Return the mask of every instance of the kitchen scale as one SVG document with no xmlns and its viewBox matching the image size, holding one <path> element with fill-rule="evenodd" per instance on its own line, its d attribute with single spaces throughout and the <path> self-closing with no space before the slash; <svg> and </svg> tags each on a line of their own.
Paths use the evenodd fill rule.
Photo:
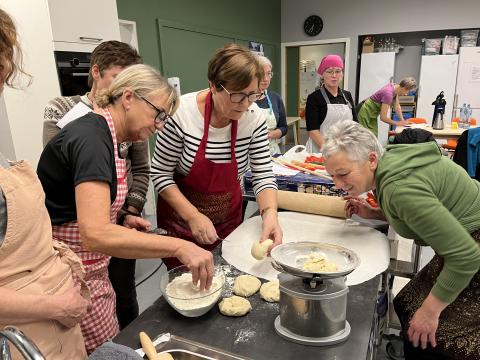
<svg viewBox="0 0 480 360">
<path fill-rule="evenodd" d="M 281 273 L 278 275 L 280 292 L 280 314 L 274 321 L 275 330 L 281 337 L 300 344 L 316 346 L 324 346 L 336 344 L 347 340 L 351 330 L 350 325 L 346 319 L 347 296 L 348 288 L 345 283 L 345 276 L 353 271 L 360 263 L 358 256 L 351 250 L 338 245 L 312 242 L 285 243 L 271 250 L 272 266 Z M 325 272 L 315 273 L 302 269 L 311 253 L 323 255 L 327 260 L 336 264 L 338 269 L 334 272 Z"/>
</svg>

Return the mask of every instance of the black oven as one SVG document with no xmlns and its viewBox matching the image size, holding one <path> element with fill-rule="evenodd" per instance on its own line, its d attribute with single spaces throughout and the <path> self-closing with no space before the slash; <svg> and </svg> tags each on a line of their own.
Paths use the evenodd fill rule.
<svg viewBox="0 0 480 360">
<path fill-rule="evenodd" d="M 89 91 L 90 87 L 88 85 L 88 78 L 91 54 L 82 52 L 75 52 L 55 51 L 55 58 L 60 87 L 62 96 L 82 95 Z"/>
</svg>

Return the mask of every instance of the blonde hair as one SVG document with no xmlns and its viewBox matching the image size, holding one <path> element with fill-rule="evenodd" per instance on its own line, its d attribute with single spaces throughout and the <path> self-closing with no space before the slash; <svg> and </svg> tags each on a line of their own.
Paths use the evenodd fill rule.
<svg viewBox="0 0 480 360">
<path fill-rule="evenodd" d="M 406 77 L 400 81 L 399 86 L 406 89 L 407 90 L 411 90 L 417 87 L 417 84 L 415 78 L 411 77 Z"/>
<path fill-rule="evenodd" d="M 222 85 L 228 87 L 234 91 L 238 91 L 244 89 L 249 86 L 251 82 L 255 79 L 260 83 L 264 75 L 263 67 L 260 63 L 257 56 L 247 49 L 237 44 L 228 44 L 218 50 L 210 60 L 208 66 L 208 79 L 212 85 L 216 87 L 217 91 L 223 91 Z"/>
<path fill-rule="evenodd" d="M 381 157 L 384 151 L 382 146 L 375 135 L 369 130 L 363 127 L 358 123 L 351 120 L 345 120 L 334 124 L 328 128 L 324 138 L 324 143 L 321 149 L 323 155 L 325 159 L 338 152 L 345 152 L 350 161 L 367 161 L 369 158 L 369 153 L 373 152 L 377 153 L 378 157 Z"/>
<path fill-rule="evenodd" d="M 4 77 L 0 78 L 0 81 L 13 88 L 17 88 L 22 87 L 21 83 L 17 85 L 17 80 L 20 74 L 24 75 L 28 78 L 26 86 L 31 85 L 32 77 L 23 70 L 23 54 L 19 43 L 15 25 L 12 19 L 4 10 L 0 9 L 0 64 L 5 67 L 9 67 L 9 70 Z"/>
<path fill-rule="evenodd" d="M 162 93 L 168 96 L 167 102 L 170 104 L 170 115 L 174 113 L 178 107 L 179 103 L 179 96 L 177 92 L 159 72 L 151 66 L 143 64 L 136 64 L 128 67 L 118 74 L 108 89 L 105 90 L 96 95 L 96 101 L 99 106 L 103 108 L 114 103 L 119 98 L 123 95 L 124 91 L 128 89 L 135 93 L 139 97 L 147 97 L 153 94 Z"/>
</svg>

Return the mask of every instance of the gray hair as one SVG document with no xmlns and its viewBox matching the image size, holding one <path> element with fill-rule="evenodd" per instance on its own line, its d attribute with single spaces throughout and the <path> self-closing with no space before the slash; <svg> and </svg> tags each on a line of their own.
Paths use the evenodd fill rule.
<svg viewBox="0 0 480 360">
<path fill-rule="evenodd" d="M 262 55 L 256 55 L 258 56 L 258 60 L 263 68 L 265 66 L 270 66 L 270 68 L 273 68 L 271 61 L 266 57 Z"/>
<path fill-rule="evenodd" d="M 346 153 L 348 158 L 352 161 L 365 161 L 369 160 L 369 153 L 373 152 L 377 153 L 378 157 L 381 157 L 384 151 L 382 146 L 375 135 L 369 130 L 363 127 L 358 123 L 351 120 L 346 120 L 330 126 L 324 137 L 324 143 L 321 150 L 322 154 L 325 159 L 334 154 L 342 151 Z"/>
</svg>

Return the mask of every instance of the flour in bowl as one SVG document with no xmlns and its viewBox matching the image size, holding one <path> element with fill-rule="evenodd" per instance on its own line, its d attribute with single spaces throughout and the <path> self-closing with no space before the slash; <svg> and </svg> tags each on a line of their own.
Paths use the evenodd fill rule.
<svg viewBox="0 0 480 360">
<path fill-rule="evenodd" d="M 221 289 L 224 283 L 224 275 L 217 275 L 213 277 L 212 284 L 209 290 L 200 290 L 199 287 L 194 285 L 192 281 L 192 273 L 184 273 L 171 281 L 166 288 L 166 295 L 171 303 L 180 310 L 193 310 L 209 306 L 216 302 L 221 295 Z"/>
</svg>

